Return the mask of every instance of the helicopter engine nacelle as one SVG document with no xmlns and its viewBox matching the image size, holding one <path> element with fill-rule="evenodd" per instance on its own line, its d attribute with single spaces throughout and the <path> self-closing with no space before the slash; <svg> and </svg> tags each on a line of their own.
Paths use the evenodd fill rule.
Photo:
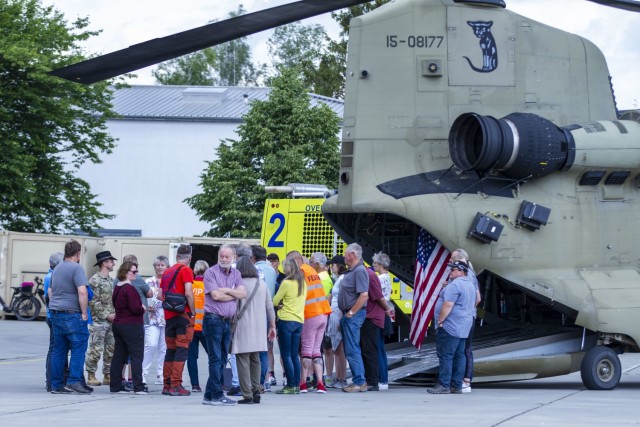
<svg viewBox="0 0 640 427">
<path fill-rule="evenodd" d="M 474 170 L 481 173 L 498 172 L 512 179 L 538 178 L 560 170 L 565 171 L 576 165 L 588 167 L 617 168 L 629 170 L 640 168 L 640 123 L 633 121 L 601 121 L 561 128 L 544 118 L 530 113 L 513 113 L 501 119 L 472 113 L 465 113 L 458 117 L 453 124 L 449 136 L 449 151 L 455 166 L 466 171 Z"/>
</svg>

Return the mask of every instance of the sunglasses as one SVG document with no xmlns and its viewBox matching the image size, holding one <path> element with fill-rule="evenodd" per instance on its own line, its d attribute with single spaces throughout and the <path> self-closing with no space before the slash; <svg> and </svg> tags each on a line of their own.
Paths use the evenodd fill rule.
<svg viewBox="0 0 640 427">
<path fill-rule="evenodd" d="M 129 273 L 138 274 L 138 270 L 130 270 Z"/>
</svg>

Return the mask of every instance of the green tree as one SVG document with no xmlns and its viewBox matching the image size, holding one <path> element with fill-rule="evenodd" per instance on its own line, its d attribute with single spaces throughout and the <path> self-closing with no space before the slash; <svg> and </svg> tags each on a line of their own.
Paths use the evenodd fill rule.
<svg viewBox="0 0 640 427">
<path fill-rule="evenodd" d="M 112 95 L 106 82 L 85 86 L 50 76 L 46 72 L 86 59 L 77 43 L 97 34 L 86 30 L 88 18 L 80 18 L 69 24 L 62 14 L 51 7 L 42 7 L 39 0 L 0 0 L 0 148 L 2 155 L 0 166 L 0 227 L 17 231 L 40 232 L 57 232 L 78 228 L 87 231 L 98 226 L 96 221 L 112 217 L 99 211 L 100 205 L 86 182 L 75 175 L 84 162 L 100 163 L 100 153 L 110 153 L 115 142 L 106 131 L 106 119 L 113 117 L 111 102 Z"/>
<path fill-rule="evenodd" d="M 215 60 L 215 53 L 211 47 L 206 49 L 179 57 L 162 63 L 156 69 L 152 70 L 152 74 L 155 78 L 157 82 L 163 85 L 192 85 L 209 86 L 215 84 L 215 73 L 213 67 Z"/>
<path fill-rule="evenodd" d="M 152 73 L 158 83 L 165 85 L 201 85 L 240 86 L 257 85 L 264 71 L 264 67 L 257 67 L 253 64 L 251 49 L 247 38 L 243 37 L 232 41 L 208 48 L 161 63 Z M 236 11 L 229 13 L 228 18 L 232 18 L 247 13 L 242 4 Z"/>
<path fill-rule="evenodd" d="M 201 220 L 211 223 L 211 228 L 204 234 L 212 236 L 220 236 L 227 233 L 235 237 L 259 236 L 263 208 L 266 197 L 263 185 L 285 185 L 291 182 L 303 182 L 323 184 L 335 189 L 338 183 L 339 147 L 339 117 L 326 105 L 312 107 L 306 88 L 300 76 L 292 69 L 283 69 L 281 74 L 272 80 L 273 88 L 267 101 L 254 101 L 244 123 L 237 130 L 239 140 L 225 139 L 217 149 L 217 159 L 209 162 L 201 177 L 201 193 L 186 199 L 186 203 L 194 209 Z"/>
<path fill-rule="evenodd" d="M 335 66 L 335 56 L 328 49 L 330 41 L 324 28 L 320 24 L 310 25 L 305 25 L 298 23 L 292 23 L 275 29 L 273 34 L 268 41 L 268 46 L 274 68 L 298 68 L 305 84 L 311 92 L 330 97 L 341 97 L 344 77 Z"/>
</svg>

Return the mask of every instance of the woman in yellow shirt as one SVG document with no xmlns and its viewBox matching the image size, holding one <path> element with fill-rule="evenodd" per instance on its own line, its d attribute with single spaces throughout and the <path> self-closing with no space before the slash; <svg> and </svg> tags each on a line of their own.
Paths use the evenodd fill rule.
<svg viewBox="0 0 640 427">
<path fill-rule="evenodd" d="M 293 259 L 285 259 L 282 264 L 286 276 L 273 299 L 274 306 L 278 307 L 277 316 L 278 343 L 288 384 L 282 389 L 275 392 L 278 394 L 300 394 L 298 384 L 300 377 L 300 361 L 298 353 L 304 318 L 304 312 L 306 297 L 306 286 L 303 273 Z"/>
</svg>

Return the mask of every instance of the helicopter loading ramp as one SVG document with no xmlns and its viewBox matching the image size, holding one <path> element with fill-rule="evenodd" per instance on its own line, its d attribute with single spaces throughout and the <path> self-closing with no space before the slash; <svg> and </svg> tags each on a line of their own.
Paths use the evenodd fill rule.
<svg viewBox="0 0 640 427">
<path fill-rule="evenodd" d="M 595 336 L 591 334 L 583 335 L 585 330 L 577 328 L 548 329 L 532 328 L 513 328 L 487 333 L 476 333 L 473 341 L 474 367 L 474 383 L 531 379 L 566 374 L 580 370 L 580 364 L 587 350 L 596 345 Z M 387 351 L 389 370 L 389 381 L 409 385 L 433 385 L 437 379 L 438 360 L 434 341 L 430 340 L 419 350 L 407 343 L 400 348 Z"/>
</svg>

